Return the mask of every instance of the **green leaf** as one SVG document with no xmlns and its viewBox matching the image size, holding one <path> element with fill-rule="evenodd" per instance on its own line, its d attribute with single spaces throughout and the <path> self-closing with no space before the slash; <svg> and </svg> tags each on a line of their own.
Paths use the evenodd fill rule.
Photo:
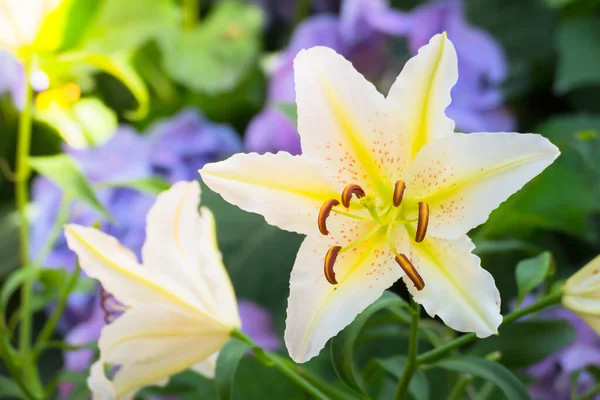
<svg viewBox="0 0 600 400">
<path fill-rule="evenodd" d="M 360 314 L 356 318 L 353 322 L 331 340 L 331 358 L 334 369 L 342 381 L 351 388 L 356 391 L 361 393 L 365 392 L 362 384 L 361 379 L 357 373 L 354 358 L 354 353 L 358 336 L 366 323 L 374 314 L 383 309 L 390 307 L 405 307 L 407 304 L 403 299 L 391 292 L 386 291 L 377 301 L 369 306 Z"/>
<path fill-rule="evenodd" d="M 235 374 L 242 357 L 249 351 L 251 347 L 249 344 L 234 338 L 233 337 L 221 350 L 217 360 L 215 376 L 215 382 L 219 399 L 224 400 L 229 400 L 233 398 L 233 386 Z"/>
<path fill-rule="evenodd" d="M 157 36 L 164 30 L 175 26 L 179 21 L 178 11 L 172 0 L 103 0 L 95 16 L 85 32 L 78 48 L 86 52 L 109 54 L 126 50 L 136 49 Z"/>
<path fill-rule="evenodd" d="M 575 338 L 575 332 L 572 325 L 566 320 L 556 319 L 558 320 L 529 320 L 516 322 L 499 328 L 499 335 L 480 340 L 470 349 L 473 354 L 482 356 L 494 351 L 500 351 L 502 355 L 502 363 L 507 366 L 513 368 L 528 366 L 539 362 L 570 344 Z"/>
<path fill-rule="evenodd" d="M 90 52 L 80 52 L 66 53 L 60 56 L 59 62 L 68 63 L 85 63 L 98 69 L 114 77 L 123 83 L 135 98 L 138 103 L 138 109 L 126 112 L 126 117 L 133 120 L 140 120 L 147 116 L 149 108 L 149 93 L 146 85 L 132 65 L 132 53 L 124 51 L 118 53 L 106 54 Z"/>
<path fill-rule="evenodd" d="M 129 181 L 122 182 L 108 183 L 105 185 L 112 187 L 117 187 L 128 188 L 136 190 L 147 194 L 156 195 L 170 188 L 171 184 L 167 181 L 163 179 L 156 177 L 149 177 L 151 178 L 146 178 Z"/>
<path fill-rule="evenodd" d="M 23 394 L 17 383 L 8 377 L 0 375 L 0 399 L 26 399 Z"/>
<path fill-rule="evenodd" d="M 18 235 L 20 221 L 18 213 L 15 210 L 13 206 L 9 206 L 0 209 L 0 254 L 2 254 L 2 258 L 0 260 L 0 281 L 19 266 L 19 233 Z"/>
<path fill-rule="evenodd" d="M 30 267 L 22 268 L 15 271 L 9 275 L 9 276 L 2 286 L 0 293 L 0 301 L 4 308 L 6 307 L 11 297 L 17 289 L 21 286 L 26 282 L 34 280 L 39 276 L 40 270 L 39 268 L 34 267 Z"/>
<path fill-rule="evenodd" d="M 379 358 L 374 360 L 377 365 L 398 380 L 400 379 L 404 371 L 407 359 L 406 355 L 393 357 L 384 359 Z M 426 400 L 430 398 L 429 383 L 426 375 L 423 371 L 419 370 L 415 374 L 409 385 L 409 391 L 415 399 Z"/>
<path fill-rule="evenodd" d="M 549 274 L 553 273 L 554 267 L 552 256 L 549 252 L 544 252 L 536 257 L 523 260 L 519 262 L 516 268 L 516 278 L 518 289 L 517 307 L 523 300 L 527 294 L 539 286 L 546 278 Z"/>
<path fill-rule="evenodd" d="M 218 2 L 204 21 L 193 29 L 175 28 L 162 34 L 158 41 L 163 53 L 163 66 L 168 75 L 174 80 L 194 91 L 214 94 L 232 90 L 256 64 L 260 51 L 260 33 L 264 19 L 261 10 L 256 6 L 235 1 Z"/>
<path fill-rule="evenodd" d="M 478 357 L 467 355 L 460 355 L 447 358 L 437 363 L 436 366 L 441 368 L 458 372 L 470 374 L 484 379 L 490 381 L 498 386 L 504 393 L 507 399 L 514 400 L 529 400 L 530 398 L 527 389 L 523 383 L 517 378 L 506 368 L 500 364 Z"/>
<path fill-rule="evenodd" d="M 292 122 L 294 126 L 297 126 L 297 108 L 296 104 L 284 103 L 276 103 L 275 106 L 276 108 L 286 115 L 287 118 Z"/>
<path fill-rule="evenodd" d="M 58 186 L 69 196 L 82 202 L 98 212 L 112 222 L 112 218 L 109 213 L 97 198 L 87 180 L 71 157 L 65 154 L 58 155 L 50 156 L 30 157 L 29 162 L 32 168 L 42 175 L 48 178 Z"/>
<path fill-rule="evenodd" d="M 555 84 L 555 90 L 559 93 L 564 93 L 576 88 L 588 85 L 600 84 L 600 51 L 600 43 L 597 39 L 600 35 L 600 18 L 592 15 L 573 18 L 568 18 L 560 25 L 557 35 L 558 65 L 557 80 Z"/>
</svg>

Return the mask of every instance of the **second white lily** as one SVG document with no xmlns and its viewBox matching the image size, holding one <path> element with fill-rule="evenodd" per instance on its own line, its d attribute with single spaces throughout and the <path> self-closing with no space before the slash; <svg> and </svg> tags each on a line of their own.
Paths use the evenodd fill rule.
<svg viewBox="0 0 600 400">
<path fill-rule="evenodd" d="M 450 327 L 484 337 L 495 333 L 501 321 L 499 295 L 491 275 L 481 267 L 479 258 L 471 253 L 474 246 L 465 233 L 486 220 L 490 212 L 550 164 L 560 154 L 556 147 L 540 135 L 509 133 L 454 134 L 454 122 L 445 116 L 444 111 L 451 101 L 450 92 L 458 77 L 456 51 L 445 35 L 436 35 L 405 67 L 385 98 L 342 57 L 329 48 L 317 47 L 299 52 L 294 64 L 299 128 L 303 155 L 275 154 L 238 154 L 223 162 L 207 165 L 200 172 L 206 184 L 230 202 L 245 210 L 262 214 L 270 224 L 307 235 L 300 249 L 292 272 L 285 339 L 291 358 L 301 363 L 318 354 L 328 340 L 342 329 L 398 279 L 402 277 L 414 297 L 431 316 L 438 315 Z"/>
<path fill-rule="evenodd" d="M 98 279 L 106 290 L 125 306 L 125 313 L 104 328 L 99 341 L 100 361 L 92 367 L 92 374 L 88 382 L 95 398 L 104 400 L 133 398 L 137 390 L 145 385 L 166 383 L 169 376 L 190 368 L 209 377 L 213 375 L 217 353 L 229 339 L 231 332 L 241 326 L 235 295 L 216 243 L 213 217 L 208 209 L 202 207 L 198 215 L 200 188 L 197 182 L 180 182 L 159 196 L 147 217 L 146 241 L 142 251 L 144 265 L 139 265 L 134 254 L 120 245 L 117 240 L 95 229 L 69 224 L 65 229 L 68 245 L 78 256 L 81 267 L 90 277 Z M 121 367 L 110 382 L 104 374 L 105 363 Z"/>
</svg>

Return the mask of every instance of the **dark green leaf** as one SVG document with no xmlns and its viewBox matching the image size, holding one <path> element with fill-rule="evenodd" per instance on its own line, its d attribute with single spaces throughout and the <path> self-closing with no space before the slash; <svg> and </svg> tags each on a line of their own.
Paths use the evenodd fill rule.
<svg viewBox="0 0 600 400">
<path fill-rule="evenodd" d="M 516 278 L 518 289 L 518 293 L 517 306 L 521 303 L 527 294 L 539 286 L 553 270 L 553 262 L 552 255 L 545 251 L 536 257 L 523 260 L 519 262 L 516 268 Z"/>
<path fill-rule="evenodd" d="M 20 399 L 25 398 L 21 390 L 17 384 L 13 380 L 8 377 L 0 375 L 0 399 Z"/>
<path fill-rule="evenodd" d="M 438 362 L 436 366 L 442 368 L 458 372 L 470 374 L 492 382 L 498 386 L 504 393 L 507 399 L 512 400 L 526 400 L 530 399 L 527 389 L 524 384 L 502 365 L 482 358 L 466 355 L 454 356 Z"/>
<path fill-rule="evenodd" d="M 500 351 L 502 355 L 502 363 L 509 367 L 521 367 L 538 363 L 571 343 L 575 338 L 575 332 L 572 325 L 568 321 L 562 320 L 527 320 L 500 327 L 498 336 L 491 337 L 478 341 L 472 349 L 472 353 L 483 356 L 493 351 Z"/>
<path fill-rule="evenodd" d="M 0 210 L 0 254 L 2 254 L 2 258 L 0 260 L 0 281 L 18 267 L 19 263 L 19 237 L 18 232 L 20 220 L 18 215 L 12 206 Z"/>
<path fill-rule="evenodd" d="M 296 104 L 284 103 L 278 103 L 274 106 L 278 109 L 285 114 L 288 119 L 292 122 L 294 126 L 297 126 L 297 108 Z"/>
<path fill-rule="evenodd" d="M 564 93 L 572 89 L 587 85 L 600 84 L 600 70 L 597 65 L 600 65 L 600 43 L 597 39 L 600 35 L 600 18 L 593 16 L 582 16 L 584 17 L 571 18 L 567 19 L 560 25 L 557 36 L 558 43 L 557 44 L 559 59 L 557 80 L 554 88 L 560 93 Z"/>
<path fill-rule="evenodd" d="M 63 190 L 66 194 L 72 198 L 80 201 L 97 211 L 112 222 L 112 217 L 97 198 L 93 190 L 86 179 L 70 156 L 63 154 L 51 156 L 30 157 L 29 162 L 32 168 L 52 181 Z"/>
<path fill-rule="evenodd" d="M 409 391 L 414 398 L 418 400 L 430 399 L 429 384 L 427 377 L 423 371 L 417 371 L 409 385 Z M 380 359 L 376 359 L 375 361 L 379 366 L 398 380 L 401 378 L 406 364 L 407 358 L 406 356 L 397 356 L 392 358 Z"/>
<path fill-rule="evenodd" d="M 193 90 L 212 94 L 232 90 L 256 63 L 260 49 L 259 35 L 263 24 L 263 15 L 257 6 L 234 1 L 226 1 L 217 3 L 206 19 L 194 29 L 174 29 L 161 35 L 159 42 L 164 54 L 163 66 L 171 78 Z"/>
<path fill-rule="evenodd" d="M 251 347 L 249 344 L 237 339 L 231 339 L 221 350 L 218 357 L 216 367 L 215 382 L 219 399 L 224 400 L 229 400 L 233 398 L 233 386 L 235 374 L 242 357 L 249 351 Z"/>
<path fill-rule="evenodd" d="M 370 317 L 380 310 L 393 306 L 398 307 L 403 307 L 407 305 L 405 301 L 393 293 L 386 291 L 377 301 L 368 307 L 360 314 L 356 318 L 352 323 L 331 340 L 331 358 L 335 371 L 343 382 L 351 388 L 359 392 L 364 393 L 364 391 L 360 377 L 357 373 L 354 358 L 357 337 Z"/>
<path fill-rule="evenodd" d="M 109 186 L 114 187 L 119 187 L 128 188 L 136 190 L 140 192 L 147 193 L 152 195 L 156 195 L 170 188 L 171 184 L 167 181 L 157 177 L 149 177 L 151 178 L 140 179 L 131 181 L 112 183 L 108 183 Z"/>
</svg>

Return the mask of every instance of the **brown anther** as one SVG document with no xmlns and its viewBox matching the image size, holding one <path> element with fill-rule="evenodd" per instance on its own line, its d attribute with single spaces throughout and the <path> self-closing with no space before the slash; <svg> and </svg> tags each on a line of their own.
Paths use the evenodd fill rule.
<svg viewBox="0 0 600 400">
<path fill-rule="evenodd" d="M 326 254 L 324 262 L 324 273 L 325 277 L 329 283 L 333 285 L 337 285 L 338 283 L 335 276 L 334 265 L 336 260 L 339 253 L 342 248 L 341 246 L 332 246 Z"/>
<path fill-rule="evenodd" d="M 326 224 L 327 219 L 329 216 L 333 207 L 337 206 L 340 204 L 338 200 L 332 199 L 324 203 L 321 207 L 318 216 L 318 227 L 320 232 L 324 235 L 328 235 L 329 233 Z"/>
<path fill-rule="evenodd" d="M 352 197 L 354 194 L 358 199 L 362 198 L 366 195 L 364 191 L 359 185 L 355 184 L 348 184 L 344 189 L 341 196 L 341 200 L 342 204 L 345 208 L 349 208 Z"/>
<path fill-rule="evenodd" d="M 104 314 L 104 320 L 107 325 L 111 322 L 111 318 L 113 315 L 113 311 L 109 309 L 108 302 L 108 300 L 113 296 L 109 293 L 101 286 L 100 289 L 100 306 Z"/>
<path fill-rule="evenodd" d="M 428 225 L 429 217 L 429 208 L 428 204 L 423 202 L 418 203 L 419 208 L 417 228 L 415 236 L 415 242 L 419 243 L 423 241 L 426 235 Z"/>
<path fill-rule="evenodd" d="M 411 280 L 415 286 L 417 290 L 421 290 L 424 288 L 425 284 L 422 278 L 416 269 L 407 257 L 403 254 L 399 254 L 395 256 L 395 260 L 400 266 Z"/>
<path fill-rule="evenodd" d="M 398 180 L 395 184 L 393 195 L 393 206 L 397 208 L 401 204 L 406 186 L 405 182 L 402 180 Z"/>
</svg>

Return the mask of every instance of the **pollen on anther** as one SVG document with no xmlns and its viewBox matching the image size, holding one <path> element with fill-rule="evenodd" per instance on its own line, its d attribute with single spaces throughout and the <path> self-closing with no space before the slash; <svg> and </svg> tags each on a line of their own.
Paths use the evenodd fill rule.
<svg viewBox="0 0 600 400">
<path fill-rule="evenodd" d="M 406 186 L 405 182 L 402 180 L 398 180 L 395 184 L 393 196 L 393 203 L 394 207 L 398 207 L 401 204 Z"/>
<path fill-rule="evenodd" d="M 355 184 L 348 184 L 344 189 L 341 195 L 341 202 L 344 207 L 349 208 L 352 197 L 354 194 L 358 199 L 365 197 L 365 192 L 359 185 Z"/>
<path fill-rule="evenodd" d="M 422 290 L 425 285 L 424 281 L 414 266 L 407 257 L 403 254 L 399 254 L 395 256 L 395 260 L 411 280 L 415 286 L 418 291 Z"/>
<path fill-rule="evenodd" d="M 325 277 L 329 283 L 333 285 L 337 285 L 338 283 L 335 276 L 334 265 L 340 250 L 343 248 L 340 246 L 332 246 L 326 254 L 324 262 L 324 273 Z"/>
<path fill-rule="evenodd" d="M 419 208 L 418 217 L 417 228 L 415 236 L 415 242 L 419 243 L 423 241 L 426 235 L 429 219 L 429 207 L 427 203 L 423 202 L 418 203 Z"/>
<path fill-rule="evenodd" d="M 337 206 L 340 204 L 338 200 L 332 199 L 325 202 L 321 207 L 319 211 L 318 218 L 318 227 L 321 234 L 325 235 L 329 234 L 326 223 L 327 219 L 328 218 L 333 207 Z"/>
</svg>

